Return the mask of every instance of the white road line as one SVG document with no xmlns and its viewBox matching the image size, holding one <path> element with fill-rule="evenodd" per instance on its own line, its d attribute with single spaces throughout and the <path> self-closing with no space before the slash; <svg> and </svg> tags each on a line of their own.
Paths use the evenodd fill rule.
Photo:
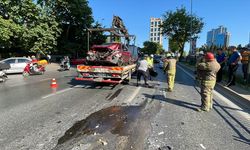
<svg viewBox="0 0 250 150">
<path fill-rule="evenodd" d="M 139 92 L 141 88 L 142 87 L 137 87 L 136 90 L 134 90 L 133 94 L 127 99 L 128 100 L 124 102 L 128 103 L 132 102 L 132 101 L 136 96 Z"/>
<path fill-rule="evenodd" d="M 250 120 L 250 116 L 247 112 L 243 112 L 241 108 L 232 102 L 228 99 L 226 98 L 215 90 L 214 89 L 213 93 L 229 106 L 235 109 L 236 109 L 237 112 L 242 116 L 248 120 Z M 189 76 L 194 79 L 196 79 L 192 76 L 194 75 L 192 75 L 181 67 L 180 66 L 176 66 L 179 68 Z"/>
<path fill-rule="evenodd" d="M 67 88 L 62 90 L 61 90 L 57 92 L 50 94 L 47 95 L 42 97 L 42 99 L 45 99 L 50 97 L 53 96 L 66 92 L 71 90 L 74 88 Z"/>
</svg>

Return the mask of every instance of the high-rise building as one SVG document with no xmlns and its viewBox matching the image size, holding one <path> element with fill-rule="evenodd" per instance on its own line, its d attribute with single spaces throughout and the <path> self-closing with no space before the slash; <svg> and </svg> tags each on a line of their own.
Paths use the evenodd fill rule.
<svg viewBox="0 0 250 150">
<path fill-rule="evenodd" d="M 161 32 L 162 31 L 160 27 L 161 23 L 162 25 L 162 20 L 159 18 L 150 18 L 150 41 L 152 42 L 156 42 L 162 45 L 163 43 L 163 38 Z"/>
<path fill-rule="evenodd" d="M 220 26 L 216 29 L 213 29 L 207 33 L 207 46 L 209 47 L 214 46 L 222 48 L 224 47 L 228 47 L 229 45 L 230 34 L 231 33 L 227 32 L 227 28 L 222 26 Z"/>
</svg>

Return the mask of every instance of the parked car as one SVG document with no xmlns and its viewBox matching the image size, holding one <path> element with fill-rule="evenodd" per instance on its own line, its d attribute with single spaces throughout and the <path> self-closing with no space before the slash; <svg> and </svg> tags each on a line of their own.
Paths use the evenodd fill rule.
<svg viewBox="0 0 250 150">
<path fill-rule="evenodd" d="M 12 73 L 22 73 L 27 64 L 28 63 L 32 60 L 31 59 L 23 57 L 10 57 L 12 58 L 8 58 L 1 61 L 0 62 L 6 63 L 10 65 L 10 69 L 6 70 L 6 72 L 7 74 Z"/>
</svg>

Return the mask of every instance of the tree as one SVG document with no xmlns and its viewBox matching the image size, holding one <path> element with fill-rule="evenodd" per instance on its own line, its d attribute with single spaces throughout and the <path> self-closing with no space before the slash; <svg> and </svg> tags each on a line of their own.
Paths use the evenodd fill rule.
<svg viewBox="0 0 250 150">
<path fill-rule="evenodd" d="M 161 54 L 163 52 L 163 48 L 162 47 L 159 43 L 147 41 L 146 40 L 143 44 L 144 47 L 141 49 L 142 52 L 146 54 Z"/>
<path fill-rule="evenodd" d="M 189 14 L 184 7 L 181 8 L 176 10 L 175 12 L 171 11 L 166 12 L 163 16 L 163 22 L 161 26 L 162 28 L 162 34 L 175 41 L 179 44 L 178 45 L 181 55 L 182 58 L 183 54 L 185 42 L 189 42 L 193 39 L 198 38 L 198 36 L 197 36 L 201 31 L 203 27 L 204 23 L 203 23 L 201 18 L 199 18 L 194 15 Z M 192 25 L 192 29 L 191 27 Z"/>
<path fill-rule="evenodd" d="M 170 38 L 169 41 L 169 45 L 170 51 L 174 52 L 175 54 L 175 52 L 179 52 L 179 49 L 178 42 L 173 40 L 173 39 Z"/>
<path fill-rule="evenodd" d="M 107 36 L 105 36 L 103 31 L 99 32 L 92 32 L 90 35 L 90 46 L 103 44 L 104 43 L 106 42 Z M 102 25 L 100 23 L 96 22 L 95 23 L 93 26 L 93 28 L 102 28 Z"/>
<path fill-rule="evenodd" d="M 65 53 L 69 52 L 74 53 L 74 54 L 79 52 L 82 53 L 86 52 L 87 48 L 87 33 L 86 28 L 92 28 L 92 24 L 94 23 L 94 20 L 92 16 L 92 10 L 88 5 L 88 1 L 86 0 L 38 0 L 38 4 L 42 7 L 46 8 L 47 12 L 55 15 L 57 21 L 60 25 L 62 32 L 59 38 L 59 43 L 58 48 Z"/>
<path fill-rule="evenodd" d="M 28 52 L 32 52 L 36 53 L 45 54 L 52 50 L 56 47 L 57 43 L 57 38 L 60 32 L 59 28 L 54 16 L 46 14 L 44 10 L 39 7 L 35 4 L 34 4 L 32 0 L 5 0 L 0 2 L 0 5 L 5 7 L 5 9 L 8 13 L 9 17 L 6 19 L 0 18 L 0 24 L 3 33 L 0 36 L 1 41 L 5 40 L 3 43 L 10 49 L 19 50 L 23 53 Z"/>
</svg>

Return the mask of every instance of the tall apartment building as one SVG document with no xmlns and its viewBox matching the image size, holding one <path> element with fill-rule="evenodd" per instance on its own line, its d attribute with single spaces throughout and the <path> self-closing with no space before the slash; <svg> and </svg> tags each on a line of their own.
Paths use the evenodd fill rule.
<svg viewBox="0 0 250 150">
<path fill-rule="evenodd" d="M 161 30 L 160 25 L 162 24 L 162 20 L 159 18 L 150 18 L 150 41 L 152 42 L 156 42 L 162 45 L 163 43 L 163 37 L 161 33 Z"/>
<path fill-rule="evenodd" d="M 229 45 L 230 34 L 231 33 L 227 32 L 227 28 L 222 26 L 219 26 L 217 29 L 213 29 L 207 33 L 207 46 L 209 47 L 214 46 L 222 48 L 223 47 L 228 47 Z"/>
</svg>

